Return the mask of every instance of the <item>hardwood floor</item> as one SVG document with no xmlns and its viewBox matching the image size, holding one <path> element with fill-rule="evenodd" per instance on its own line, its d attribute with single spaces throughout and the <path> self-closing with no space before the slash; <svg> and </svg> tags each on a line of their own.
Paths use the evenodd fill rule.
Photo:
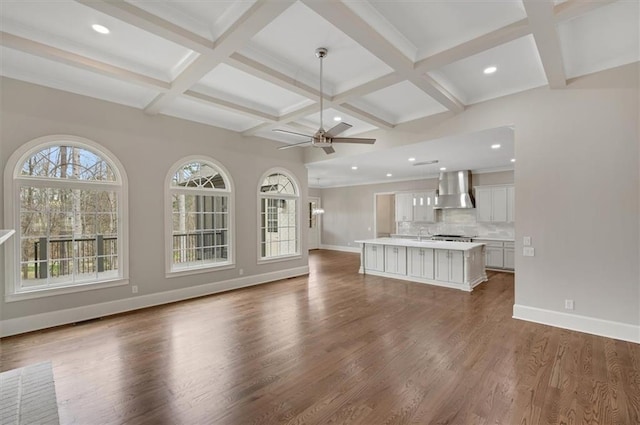
<svg viewBox="0 0 640 425">
<path fill-rule="evenodd" d="M 598 424 L 640 425 L 640 345 L 544 326 L 512 319 L 513 275 L 497 272 L 471 294 L 432 286 L 358 274 L 358 255 L 316 250 L 310 256 L 311 275 L 107 318 L 80 325 L 62 327 L 1 340 L 0 369 L 7 370 L 45 360 L 53 362 L 61 424 L 214 424 L 227 425 L 272 424 L 462 424 L 467 425 Z"/>
</svg>

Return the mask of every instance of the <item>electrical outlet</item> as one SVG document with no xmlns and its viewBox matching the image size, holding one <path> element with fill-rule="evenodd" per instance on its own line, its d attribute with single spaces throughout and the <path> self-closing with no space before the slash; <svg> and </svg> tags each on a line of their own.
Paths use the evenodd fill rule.
<svg viewBox="0 0 640 425">
<path fill-rule="evenodd" d="M 132 291 L 133 294 L 137 294 L 138 292 L 138 286 L 136 285 L 134 285 L 131 287 Z"/>
<path fill-rule="evenodd" d="M 535 251 L 533 247 L 523 247 L 523 256 L 527 256 L 531 257 L 535 256 Z"/>
<path fill-rule="evenodd" d="M 566 299 L 565 302 L 565 309 L 570 310 L 574 310 L 574 300 L 570 299 Z"/>
<path fill-rule="evenodd" d="M 239 271 L 239 275 L 243 275 L 244 272 L 242 268 L 240 268 Z"/>
<path fill-rule="evenodd" d="M 523 237 L 523 246 L 531 246 L 532 241 L 530 236 L 527 236 Z"/>
<path fill-rule="evenodd" d="M 367 230 L 370 231 L 371 231 L 371 227 L 368 227 Z"/>
</svg>

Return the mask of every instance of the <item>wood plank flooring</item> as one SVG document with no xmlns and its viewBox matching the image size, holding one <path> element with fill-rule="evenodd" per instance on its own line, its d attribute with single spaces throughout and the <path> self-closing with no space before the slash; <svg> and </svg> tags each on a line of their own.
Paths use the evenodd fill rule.
<svg viewBox="0 0 640 425">
<path fill-rule="evenodd" d="M 66 326 L 1 340 L 0 371 L 49 360 L 53 365 L 62 424 L 208 424 L 224 425 L 301 424 L 458 424 L 465 425 L 602 424 L 640 425 L 640 345 L 544 326 L 512 319 L 513 274 L 491 273 L 490 280 L 470 293 L 357 273 L 358 255 L 327 251 L 313 251 L 310 256 L 311 275 L 116 316 L 76 326 Z"/>
</svg>

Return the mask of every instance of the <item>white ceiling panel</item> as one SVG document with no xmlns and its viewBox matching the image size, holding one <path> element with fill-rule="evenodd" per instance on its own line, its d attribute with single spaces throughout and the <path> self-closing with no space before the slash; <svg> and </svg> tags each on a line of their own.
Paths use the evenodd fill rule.
<svg viewBox="0 0 640 425">
<path fill-rule="evenodd" d="M 233 0 L 198 1 L 170 0 L 157 1 L 139 0 L 126 0 L 144 10 L 183 28 L 187 29 L 209 40 L 215 40 L 234 23 L 233 22 L 254 4 L 256 0 L 245 0 L 241 1 Z"/>
<path fill-rule="evenodd" d="M 393 70 L 362 47 L 329 22 L 320 17 L 303 4 L 297 2 L 269 24 L 252 39 L 250 45 L 241 50 L 242 53 L 297 80 L 302 81 L 314 87 L 318 87 L 319 59 L 314 55 L 317 47 L 326 47 L 329 51 L 324 61 L 325 92 L 334 95 L 389 73 Z"/>
<path fill-rule="evenodd" d="M 323 113 L 324 129 L 329 130 L 340 122 L 335 120 L 336 117 L 340 117 L 342 122 L 345 122 L 352 125 L 352 128 L 339 135 L 344 136 L 348 136 L 357 134 L 376 129 L 376 127 L 366 122 L 356 118 L 350 115 L 331 108 L 326 108 Z M 312 128 L 319 128 L 320 124 L 320 115 L 319 111 L 317 113 L 311 114 L 298 121 L 303 125 Z"/>
<path fill-rule="evenodd" d="M 313 103 L 313 101 L 283 88 L 225 64 L 221 64 L 208 74 L 192 89 L 209 95 L 216 96 L 275 115 L 281 115 Z"/>
<path fill-rule="evenodd" d="M 26 1 L 24 2 L 2 2 L 1 26 L 3 31 L 93 59 L 166 81 L 171 81 L 177 72 L 196 57 L 192 51 L 73 1 Z M 110 34 L 99 34 L 92 29 L 93 23 L 103 25 L 110 30 Z"/>
<path fill-rule="evenodd" d="M 380 151 L 375 151 L 355 156 L 333 157 L 329 155 L 325 161 L 307 164 L 310 185 L 316 187 L 327 187 L 424 178 L 435 178 L 440 172 L 440 167 L 446 167 L 447 171 L 470 170 L 481 171 L 513 169 L 514 165 L 511 161 L 514 156 L 514 131 L 508 127 L 502 127 L 479 132 L 438 139 Z M 431 160 L 438 160 L 437 164 L 414 166 L 408 158 L 416 158 L 415 163 Z M 492 149 L 491 144 L 501 144 L 500 149 Z M 359 168 L 353 171 L 353 165 Z M 387 172 L 393 175 L 387 177 Z"/>
<path fill-rule="evenodd" d="M 206 104 L 183 97 L 179 97 L 168 107 L 161 112 L 163 114 L 227 129 L 240 132 L 246 130 L 262 123 L 263 122 L 238 113 L 231 112 L 215 106 Z"/>
<path fill-rule="evenodd" d="M 451 87 L 451 91 L 459 95 L 465 104 L 471 104 L 545 85 L 547 81 L 533 37 L 529 35 L 451 64 L 440 69 L 429 73 L 432 77 L 446 88 Z M 496 66 L 498 71 L 489 75 L 484 75 L 483 70 L 490 66 Z"/>
<path fill-rule="evenodd" d="M 634 62 L 640 60 L 640 1 L 618 1 L 607 6 L 595 10 L 558 25 L 558 32 L 562 49 L 566 75 L 571 78 Z"/>
<path fill-rule="evenodd" d="M 0 47 L 0 75 L 44 86 L 121 104 L 138 108 L 142 108 L 156 96 L 158 92 L 88 71 L 3 47 Z"/>
<path fill-rule="evenodd" d="M 405 1 L 373 0 L 369 3 L 409 40 L 417 48 L 417 60 L 468 41 L 472 39 L 527 17 L 521 0 L 506 0 L 496 1 L 476 0 L 454 1 Z"/>
<path fill-rule="evenodd" d="M 396 124 L 446 111 L 447 109 L 407 80 L 364 96 L 356 100 L 351 102 L 353 105 L 377 116 L 383 117 L 388 121 Z"/>
</svg>

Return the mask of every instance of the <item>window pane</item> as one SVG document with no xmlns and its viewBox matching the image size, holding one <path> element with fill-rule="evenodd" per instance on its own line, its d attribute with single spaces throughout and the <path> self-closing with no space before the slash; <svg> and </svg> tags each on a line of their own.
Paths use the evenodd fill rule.
<svg viewBox="0 0 640 425">
<path fill-rule="evenodd" d="M 185 187 L 207 189 L 225 190 L 227 186 L 225 179 L 217 168 L 212 164 L 201 162 L 193 162 L 183 165 L 173 176 L 171 184 L 172 187 Z"/>
<path fill-rule="evenodd" d="M 115 175 L 111 166 L 107 161 L 95 153 L 84 148 L 62 145 L 64 146 L 53 146 L 45 148 L 32 156 L 23 163 L 21 170 L 21 175 L 57 179 L 69 179 L 91 181 L 116 181 Z"/>
</svg>

